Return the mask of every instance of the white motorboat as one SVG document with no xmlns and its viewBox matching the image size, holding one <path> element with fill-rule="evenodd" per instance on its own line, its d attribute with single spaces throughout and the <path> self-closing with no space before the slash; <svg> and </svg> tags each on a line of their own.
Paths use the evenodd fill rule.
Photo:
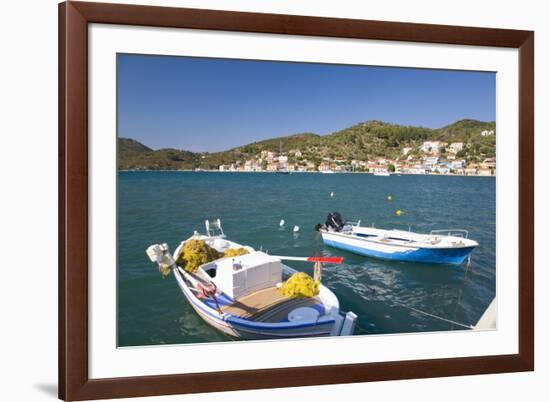
<svg viewBox="0 0 550 402">
<path fill-rule="evenodd" d="M 321 234 L 324 244 L 365 256 L 390 260 L 445 264 L 461 264 L 479 244 L 475 241 L 468 238 L 468 231 L 460 229 L 452 229 L 434 230 L 427 234 L 423 234 L 395 229 L 391 230 L 360 226 L 360 221 L 344 223 L 339 213 L 334 212 L 329 214 L 324 225 L 319 224 L 315 227 Z"/>
<path fill-rule="evenodd" d="M 374 176 L 390 176 L 390 172 L 386 169 L 375 169 L 373 173 Z"/>
<path fill-rule="evenodd" d="M 206 234 L 202 235 L 196 232 L 177 247 L 172 258 L 166 244 L 149 246 L 147 253 L 151 261 L 158 263 L 161 269 L 170 268 L 184 296 L 199 316 L 210 325 L 228 335 L 239 338 L 255 339 L 352 335 L 357 317 L 352 311 L 344 315 L 340 310 L 339 301 L 332 291 L 320 283 L 320 263 L 338 260 L 334 258 L 311 257 L 307 258 L 274 256 L 228 240 L 225 235 L 219 219 L 213 223 L 206 221 Z M 319 293 L 312 297 L 284 297 L 279 290 L 280 285 L 298 271 L 282 263 L 282 260 L 305 260 L 318 263 L 319 283 Z M 202 240 L 209 246 L 222 253 L 229 249 L 245 248 L 248 254 L 232 257 L 223 257 L 201 265 L 195 272 L 189 273 L 175 262 L 189 240 Z"/>
</svg>

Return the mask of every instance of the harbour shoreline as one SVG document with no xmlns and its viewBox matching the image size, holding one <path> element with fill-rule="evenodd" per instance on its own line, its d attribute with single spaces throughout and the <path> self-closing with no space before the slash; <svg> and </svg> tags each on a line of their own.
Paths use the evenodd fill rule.
<svg viewBox="0 0 550 402">
<path fill-rule="evenodd" d="M 178 169 L 118 169 L 118 172 L 134 172 L 132 173 L 141 172 L 170 172 L 193 173 L 218 173 L 229 174 L 233 173 L 246 174 L 325 174 L 323 171 L 294 171 L 290 172 L 270 171 L 241 171 L 237 170 L 233 171 L 208 170 Z M 441 173 L 412 173 L 400 172 L 398 173 L 390 173 L 389 176 L 440 176 L 463 177 L 479 177 L 496 178 L 496 174 L 491 175 L 477 174 L 463 174 Z M 371 175 L 376 176 L 376 174 L 372 172 L 337 171 L 333 171 L 332 174 L 354 174 Z"/>
</svg>

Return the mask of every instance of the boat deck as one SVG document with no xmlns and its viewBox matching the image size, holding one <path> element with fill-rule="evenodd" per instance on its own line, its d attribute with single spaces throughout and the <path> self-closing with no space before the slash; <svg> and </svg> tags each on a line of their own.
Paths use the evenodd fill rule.
<svg viewBox="0 0 550 402">
<path fill-rule="evenodd" d="M 222 312 L 261 322 L 279 322 L 285 320 L 291 310 L 300 307 L 311 307 L 322 302 L 317 298 L 289 298 L 281 295 L 275 286 L 269 288 L 263 289 L 240 298 L 231 304 L 222 307 Z"/>
</svg>

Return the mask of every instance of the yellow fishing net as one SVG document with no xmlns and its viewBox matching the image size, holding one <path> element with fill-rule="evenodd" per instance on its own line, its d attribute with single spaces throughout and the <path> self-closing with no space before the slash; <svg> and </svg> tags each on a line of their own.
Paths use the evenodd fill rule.
<svg viewBox="0 0 550 402">
<path fill-rule="evenodd" d="M 188 273 L 194 273 L 201 265 L 223 257 L 234 257 L 244 255 L 249 253 L 248 249 L 242 248 L 226 249 L 224 253 L 219 252 L 202 240 L 196 239 L 191 239 L 186 242 L 176 261 L 178 265 L 185 269 Z"/>
<path fill-rule="evenodd" d="M 215 249 L 209 246 L 202 240 L 194 239 L 189 239 L 185 244 L 176 261 L 180 266 L 190 273 L 194 273 L 201 265 L 215 260 L 222 257 L 224 255 Z"/>
<path fill-rule="evenodd" d="M 224 251 L 224 257 L 233 257 L 249 254 L 249 252 L 247 249 L 243 248 L 235 248 L 233 249 L 229 248 Z"/>
<path fill-rule="evenodd" d="M 320 290 L 320 281 L 315 281 L 312 277 L 307 274 L 303 272 L 297 272 L 290 277 L 287 281 L 285 281 L 279 289 L 279 292 L 284 296 L 294 298 L 300 298 L 313 297 L 319 294 Z"/>
</svg>

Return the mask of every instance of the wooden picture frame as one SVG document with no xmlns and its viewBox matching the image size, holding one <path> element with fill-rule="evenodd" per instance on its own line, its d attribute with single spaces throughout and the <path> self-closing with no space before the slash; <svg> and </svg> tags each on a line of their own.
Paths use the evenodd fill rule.
<svg viewBox="0 0 550 402">
<path fill-rule="evenodd" d="M 159 395 L 374 381 L 523 371 L 534 370 L 534 80 L 534 32 L 526 31 L 312 17 L 145 6 L 72 2 L 59 4 L 59 398 L 72 400 Z M 398 41 L 519 48 L 519 262 L 519 354 L 505 355 L 321 366 L 119 378 L 90 379 L 88 373 L 88 86 L 88 26 L 92 23 L 199 29 Z"/>
</svg>

